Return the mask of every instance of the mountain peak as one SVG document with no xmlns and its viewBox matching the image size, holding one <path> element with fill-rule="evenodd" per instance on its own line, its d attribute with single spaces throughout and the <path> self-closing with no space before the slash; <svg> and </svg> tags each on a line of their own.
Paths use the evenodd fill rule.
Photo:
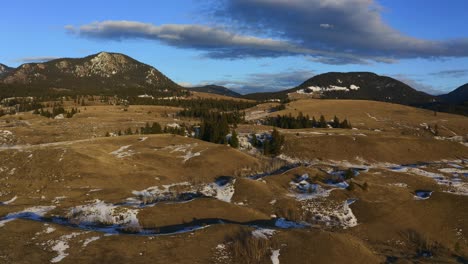
<svg viewBox="0 0 468 264">
<path fill-rule="evenodd" d="M 390 77 L 380 75 L 370 72 L 331 72 L 312 77 L 299 86 L 291 90 L 292 93 L 311 95 L 316 97 L 334 99 L 332 98 L 349 99 L 364 99 L 406 104 L 413 104 L 428 103 L 432 102 L 435 98 L 425 93 L 417 91 L 404 83 Z"/>
<path fill-rule="evenodd" d="M 9 85 L 25 85 L 36 86 L 49 89 L 54 88 L 76 90 L 88 89 L 90 88 L 94 90 L 136 89 L 142 90 L 151 88 L 161 90 L 176 88 L 180 87 L 156 69 L 123 54 L 106 52 L 102 52 L 82 58 L 61 58 L 42 63 L 30 63 L 24 64 L 17 68 L 7 72 L 0 81 Z"/>
</svg>

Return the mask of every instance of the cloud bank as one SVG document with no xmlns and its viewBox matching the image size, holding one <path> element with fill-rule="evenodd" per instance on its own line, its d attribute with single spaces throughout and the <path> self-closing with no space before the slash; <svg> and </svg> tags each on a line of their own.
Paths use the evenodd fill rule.
<svg viewBox="0 0 468 264">
<path fill-rule="evenodd" d="M 78 26 L 66 26 L 67 31 L 80 37 L 94 39 L 124 41 L 130 39 L 143 39 L 157 41 L 173 47 L 199 50 L 207 57 L 217 59 L 230 59 L 289 56 L 306 56 L 317 62 L 328 64 L 366 64 L 374 62 L 392 63 L 400 59 L 427 58 L 468 57 L 468 37 L 446 40 L 429 40 L 408 36 L 391 27 L 382 18 L 381 13 L 383 9 L 373 0 L 220 0 L 212 4 L 210 16 L 217 26 L 178 24 L 158 25 L 136 21 L 100 21 Z"/>
</svg>

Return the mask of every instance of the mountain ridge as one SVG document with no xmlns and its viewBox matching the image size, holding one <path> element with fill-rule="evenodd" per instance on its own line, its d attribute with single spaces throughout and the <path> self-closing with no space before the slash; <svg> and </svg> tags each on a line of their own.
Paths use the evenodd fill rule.
<svg viewBox="0 0 468 264">
<path fill-rule="evenodd" d="M 462 85 L 454 90 L 446 94 L 440 95 L 437 97 L 442 101 L 448 102 L 450 103 L 461 104 L 468 101 L 468 83 Z"/>
<path fill-rule="evenodd" d="M 8 72 L 0 78 L 0 82 L 5 86 L 12 87 L 19 89 L 27 85 L 30 91 L 43 92 L 60 89 L 72 92 L 92 92 L 109 93 L 109 94 L 122 92 L 129 93 L 155 92 L 165 90 L 179 91 L 182 88 L 155 68 L 151 66 L 138 61 L 126 55 L 118 53 L 101 52 L 96 54 L 91 55 L 81 58 L 61 58 L 41 63 L 28 63 L 20 65 L 19 67 Z"/>
<path fill-rule="evenodd" d="M 371 100 L 397 103 L 411 105 L 434 102 L 435 97 L 426 93 L 419 91 L 400 81 L 390 77 L 378 75 L 370 72 L 329 72 L 323 74 L 317 75 L 305 81 L 301 84 L 293 88 L 270 93 L 257 93 L 245 95 L 249 99 L 265 97 L 265 99 L 285 99 L 294 95 L 310 96 L 315 98 L 330 99 L 352 99 Z"/>
<path fill-rule="evenodd" d="M 227 88 L 226 87 L 212 84 L 211 85 L 207 85 L 203 86 L 188 88 L 192 91 L 209 93 L 233 97 L 238 98 L 242 97 L 242 95 Z"/>
<path fill-rule="evenodd" d="M 8 74 L 10 72 L 15 69 L 13 68 L 12 68 L 6 65 L 0 63 L 0 78 L 4 75 Z"/>
</svg>

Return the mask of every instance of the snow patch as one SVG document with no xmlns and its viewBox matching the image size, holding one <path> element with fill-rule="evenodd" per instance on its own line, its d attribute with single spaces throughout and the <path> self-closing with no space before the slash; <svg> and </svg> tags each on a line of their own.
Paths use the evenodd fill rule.
<svg viewBox="0 0 468 264">
<path fill-rule="evenodd" d="M 0 227 L 3 227 L 5 223 L 18 219 L 27 219 L 40 221 L 42 217 L 55 208 L 55 206 L 34 206 L 36 207 L 31 207 L 19 212 L 9 214 L 3 218 L 0 218 Z"/>
<path fill-rule="evenodd" d="M 407 188 L 409 186 L 405 183 L 390 183 L 387 185 L 392 186 L 403 188 Z"/>
<path fill-rule="evenodd" d="M 272 264 L 280 264 L 279 258 L 280 254 L 280 249 L 276 250 L 272 250 L 272 254 L 270 258 L 272 262 Z"/>
<path fill-rule="evenodd" d="M 131 193 L 137 196 L 137 198 L 127 198 L 127 204 L 129 205 L 138 207 L 145 206 L 151 206 L 159 202 L 175 201 L 176 202 L 187 201 L 200 196 L 211 197 L 218 199 L 218 200 L 230 203 L 235 191 L 235 179 L 232 180 L 228 179 L 222 179 L 213 183 L 193 185 L 188 182 L 184 182 L 166 185 L 162 185 L 162 187 L 154 186 L 141 191 L 134 191 Z"/>
<path fill-rule="evenodd" d="M 53 263 L 57 263 L 61 261 L 66 257 L 69 255 L 66 251 L 70 247 L 68 243 L 71 239 L 77 236 L 83 234 L 81 233 L 70 233 L 72 234 L 62 236 L 57 240 L 53 241 L 49 241 L 49 245 L 52 245 L 51 249 L 57 253 L 57 256 L 53 258 L 50 262 Z"/>
<path fill-rule="evenodd" d="M 360 88 L 359 86 L 352 84 L 348 87 L 334 85 L 330 85 L 327 87 L 314 86 L 310 86 L 305 89 L 301 89 L 297 91 L 296 92 L 296 93 L 303 94 L 316 93 L 320 93 L 338 91 L 348 92 L 353 91 L 359 90 Z M 340 80 L 336 80 L 341 84 L 342 83 Z"/>
<path fill-rule="evenodd" d="M 197 148 L 198 144 L 199 143 L 195 143 L 193 144 L 186 144 L 180 145 L 168 146 L 162 149 L 163 150 L 170 150 L 170 153 L 179 152 L 184 153 L 184 155 L 180 156 L 179 157 L 183 159 L 183 163 L 185 163 L 192 158 L 200 156 L 202 151 L 196 152 L 193 151 L 196 146 Z"/>
<path fill-rule="evenodd" d="M 0 202 L 0 205 L 7 205 L 12 203 L 19 197 L 15 196 L 13 198 L 9 200 L 4 202 Z"/>
<path fill-rule="evenodd" d="M 341 227 L 345 229 L 357 226 L 358 222 L 356 217 L 349 206 L 350 204 L 347 200 L 340 204 L 331 203 L 326 205 L 324 201 L 310 203 L 312 202 L 303 203 L 302 209 L 307 212 L 311 214 L 311 219 L 308 221 L 315 224 L 324 225 L 330 227 Z"/>
<path fill-rule="evenodd" d="M 110 154 L 115 156 L 120 159 L 127 157 L 133 156 L 134 155 L 134 151 L 128 149 L 132 146 L 130 145 L 126 145 L 128 146 L 123 146 L 121 147 L 117 150 L 110 153 Z"/>
<path fill-rule="evenodd" d="M 305 174 L 295 180 L 290 182 L 291 190 L 292 194 L 290 196 L 296 197 L 295 198 L 300 201 L 322 197 L 328 197 L 332 190 L 327 190 L 318 184 L 313 184 L 308 182 L 309 176 L 308 174 Z"/>
<path fill-rule="evenodd" d="M 134 209 L 130 209 L 105 203 L 99 200 L 95 200 L 93 204 L 78 206 L 71 209 L 67 215 L 67 217 L 71 223 L 88 226 L 101 225 L 115 226 L 117 228 L 124 228 L 138 230 L 141 228 L 137 217 L 138 211 Z"/>
<path fill-rule="evenodd" d="M 83 246 L 84 247 L 85 247 L 92 242 L 96 241 L 97 240 L 101 238 L 99 236 L 95 236 L 93 237 L 88 238 L 84 241 Z"/>
<path fill-rule="evenodd" d="M 268 238 L 273 236 L 274 235 L 276 231 L 272 229 L 260 228 L 253 231 L 252 232 L 252 236 L 258 239 L 268 239 Z"/>
</svg>

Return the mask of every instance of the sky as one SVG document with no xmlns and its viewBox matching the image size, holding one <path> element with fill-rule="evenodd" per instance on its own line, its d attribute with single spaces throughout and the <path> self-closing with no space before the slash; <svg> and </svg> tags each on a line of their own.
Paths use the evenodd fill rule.
<svg viewBox="0 0 468 264">
<path fill-rule="evenodd" d="M 369 71 L 396 78 L 419 90 L 434 94 L 446 93 L 468 82 L 468 19 L 466 15 L 468 0 L 435 1 L 419 0 L 192 0 L 153 1 L 147 0 L 80 1 L 46 0 L 39 1 L 16 0 L 2 3 L 0 21 L 2 36 L 0 43 L 0 63 L 13 67 L 32 62 L 39 62 L 62 57 L 82 57 L 103 51 L 122 53 L 155 67 L 177 83 L 186 86 L 213 84 L 223 85 L 241 93 L 270 91 L 291 88 L 316 75 L 327 72 Z"/>
</svg>

